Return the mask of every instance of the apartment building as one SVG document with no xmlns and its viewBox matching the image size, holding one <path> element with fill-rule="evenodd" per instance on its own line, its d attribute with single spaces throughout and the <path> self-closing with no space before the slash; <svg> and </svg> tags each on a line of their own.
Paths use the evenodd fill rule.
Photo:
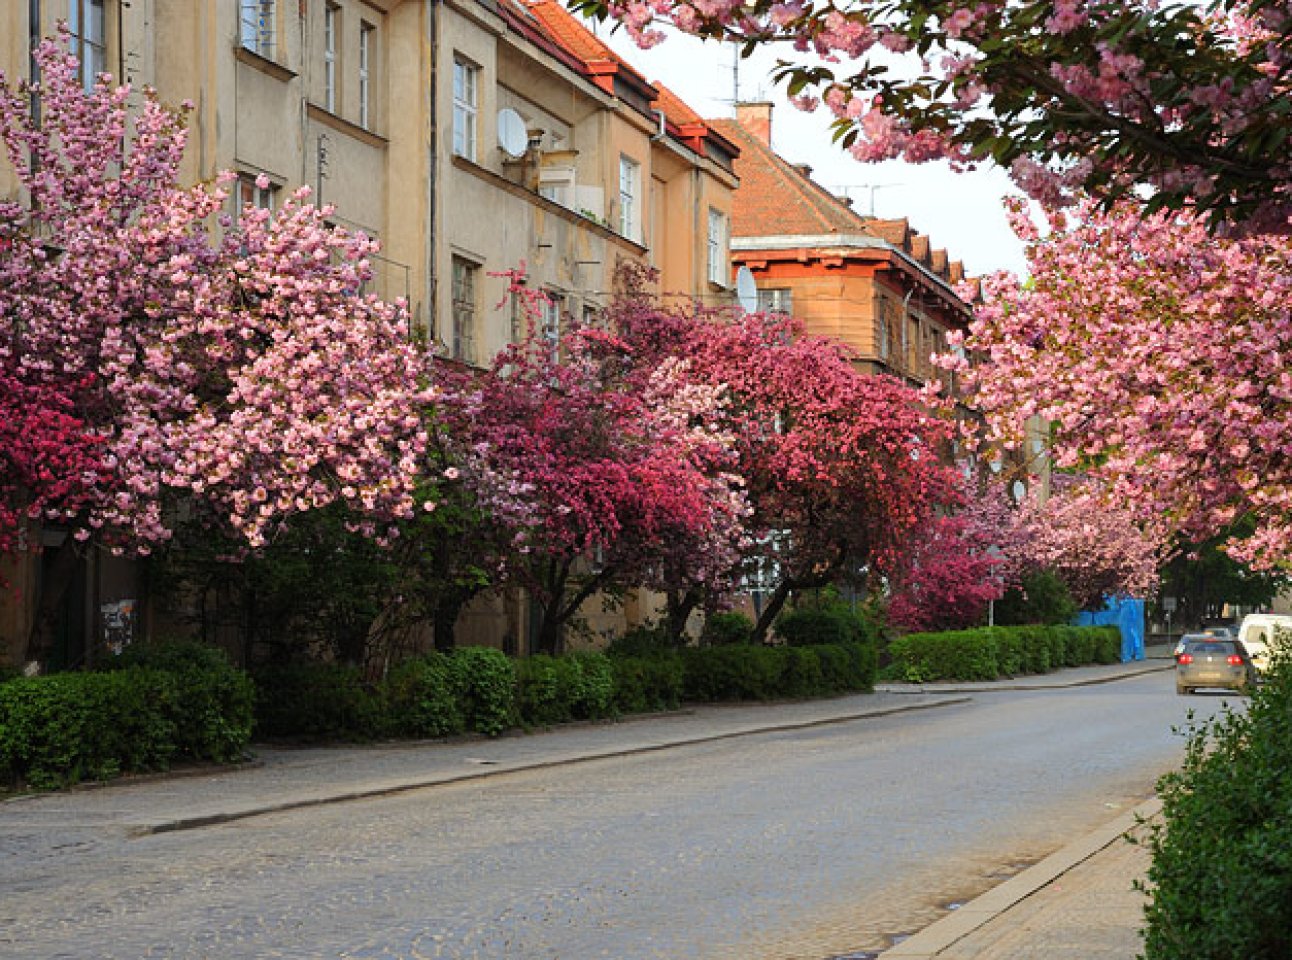
<svg viewBox="0 0 1292 960">
<path fill-rule="evenodd" d="M 373 289 L 388 299 L 407 299 L 414 333 L 452 361 L 483 367 L 524 327 L 505 272 L 523 268 L 528 285 L 546 291 L 550 302 L 537 322 L 554 336 L 572 321 L 589 319 L 609 301 L 618 264 L 628 260 L 659 268 L 662 290 L 710 301 L 733 300 L 728 256 L 738 147 L 668 91 L 650 84 L 555 2 L 531 0 L 1 0 L 0 67 L 10 79 L 31 76 L 31 47 L 65 23 L 88 86 L 103 71 L 139 90 L 151 86 L 167 104 L 192 103 L 183 178 L 196 183 L 227 169 L 238 175 L 229 206 L 275 207 L 301 184 L 332 209 L 333 222 L 380 239 Z M 84 559 L 84 589 L 68 610 L 66 661 L 82 659 L 101 642 L 112 610 L 148 608 L 133 567 L 91 553 Z M 24 636 L 31 611 L 0 599 L 0 642 Z M 0 162 L 0 196 L 16 195 L 13 171 Z M 41 575 L 35 561 L 11 577 L 30 585 Z M 495 609 L 470 618 L 482 640 Z M 511 610 L 517 632 L 523 634 L 524 611 Z"/>
</svg>

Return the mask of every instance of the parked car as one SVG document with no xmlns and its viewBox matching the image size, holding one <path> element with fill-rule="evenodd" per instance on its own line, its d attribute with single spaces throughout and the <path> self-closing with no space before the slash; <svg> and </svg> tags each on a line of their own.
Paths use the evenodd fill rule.
<svg viewBox="0 0 1292 960">
<path fill-rule="evenodd" d="M 1257 682 L 1257 672 L 1251 657 L 1240 641 L 1220 639 L 1203 634 L 1191 634 L 1182 638 L 1180 651 L 1176 657 L 1176 688 L 1178 694 L 1187 695 L 1200 688 L 1217 688 L 1233 690 L 1241 694 L 1251 693 Z"/>
<path fill-rule="evenodd" d="M 1264 614 L 1250 614 L 1244 618 L 1238 632 L 1238 641 L 1244 645 L 1251 657 L 1259 674 L 1263 674 L 1268 671 L 1270 663 L 1270 646 L 1277 640 L 1276 633 L 1284 634 L 1288 646 L 1292 646 L 1292 615 Z"/>
<path fill-rule="evenodd" d="M 1238 639 L 1234 630 L 1228 626 L 1210 626 L 1201 630 L 1201 633 L 1220 639 Z"/>
</svg>

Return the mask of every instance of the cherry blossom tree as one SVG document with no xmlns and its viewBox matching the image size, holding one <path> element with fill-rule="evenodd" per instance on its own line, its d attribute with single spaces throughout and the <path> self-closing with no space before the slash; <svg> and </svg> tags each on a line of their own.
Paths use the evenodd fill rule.
<svg viewBox="0 0 1292 960">
<path fill-rule="evenodd" d="M 999 482 L 969 474 L 959 487 L 960 500 L 952 512 L 934 517 L 910 538 L 897 564 L 889 573 L 888 623 L 904 632 L 961 629 L 983 622 L 989 603 L 1002 597 L 1009 588 L 1017 586 L 1030 561 L 1027 555 L 1028 534 L 1017 509 Z"/>
<path fill-rule="evenodd" d="M 1026 563 L 1030 568 L 1052 570 L 1066 585 L 1073 600 L 1083 609 L 1101 609 L 1107 597 L 1146 597 L 1155 591 L 1167 547 L 1160 527 L 1140 520 L 1131 509 L 1117 503 L 1106 493 L 1090 483 L 1060 481 L 1047 499 L 1029 498 L 1021 507 L 1019 522 L 1026 534 Z"/>
<path fill-rule="evenodd" d="M 657 370 L 641 388 L 618 375 L 623 366 L 609 363 L 579 331 L 564 337 L 558 347 L 531 326 L 530 336 L 500 354 L 488 372 L 469 381 L 446 381 L 442 407 L 450 433 L 456 437 L 460 477 L 469 483 L 483 511 L 502 533 L 495 561 L 500 582 L 523 587 L 542 612 L 536 647 L 551 654 L 561 650 L 564 630 L 590 598 L 636 587 L 661 585 L 667 568 L 682 561 L 689 546 L 701 557 L 732 536 L 733 521 L 744 513 L 743 496 L 733 478 L 714 467 L 727 457 L 720 438 L 706 431 L 707 408 L 718 400 L 714 391 L 698 390 L 668 367 Z"/>
<path fill-rule="evenodd" d="M 1136 184 L 1152 185 L 1149 211 L 1193 205 L 1215 224 L 1240 224 L 1285 232 L 1292 207 L 1292 162 L 1285 108 L 1292 74 L 1292 8 L 1287 0 L 1217 0 L 1211 4 L 1159 3 L 1154 0 L 1022 0 L 1016 3 L 913 0 L 844 4 L 806 0 L 566 0 L 571 8 L 593 16 L 618 18 L 641 45 L 650 46 L 664 37 L 657 25 L 664 22 L 697 36 L 737 42 L 746 56 L 762 45 L 791 44 L 798 56 L 776 72 L 805 109 L 823 102 L 836 115 L 836 136 L 859 160 L 901 158 L 915 162 L 944 158 L 961 167 L 989 160 L 1009 169 L 1017 183 L 1033 197 L 1052 200 L 1076 186 L 1108 200 L 1129 196 Z"/>
<path fill-rule="evenodd" d="M 798 322 L 780 315 L 750 314 L 732 316 L 700 309 L 667 309 L 636 291 L 610 310 L 611 325 L 632 348 L 633 359 L 648 369 L 668 359 L 685 359 L 694 381 L 726 391 L 725 425 L 750 507 L 742 559 L 745 571 L 759 570 L 772 586 L 754 631 L 755 639 L 764 637 L 791 593 L 847 581 L 862 585 L 870 573 L 895 561 L 907 539 L 932 517 L 937 507 L 954 499 L 954 473 L 938 458 L 947 424 L 922 406 L 916 393 L 890 377 L 860 375 L 837 343 L 806 335 Z"/>
<path fill-rule="evenodd" d="M 354 510 L 354 522 L 375 532 L 383 521 L 411 515 L 418 465 L 426 440 L 420 412 L 430 399 L 420 355 L 407 340 L 405 308 L 361 294 L 374 242 L 329 226 L 301 189 L 275 213 L 247 209 L 236 221 L 225 216 L 227 174 L 212 187 L 180 188 L 176 180 L 186 141 L 182 115 L 163 108 L 151 92 L 133 116 L 125 109 L 129 90 L 103 77 L 86 93 L 64 42 L 38 47 L 40 122 L 32 121 L 29 88 L 2 83 L 0 132 L 26 198 L 0 206 L 0 368 L 7 406 L 29 396 L 39 403 L 38 426 L 60 441 L 10 449 L 25 462 L 2 487 L 7 542 L 13 544 L 15 517 L 60 524 L 71 534 L 51 569 L 28 655 L 44 656 L 47 626 L 79 547 L 89 541 L 145 556 L 171 534 L 170 508 L 181 500 L 204 509 L 253 548 L 268 541 L 286 518 L 339 501 Z"/>
<path fill-rule="evenodd" d="M 1054 462 L 1096 478 L 1114 505 L 1192 541 L 1225 533 L 1248 514 L 1256 523 L 1228 548 L 1236 557 L 1267 567 L 1287 565 L 1292 553 L 1292 380 L 1284 362 L 1292 347 L 1292 240 L 1276 235 L 1214 238 L 1196 214 L 1163 212 L 1145 218 L 1128 203 L 1105 212 L 1089 202 L 1071 213 L 1054 215 L 1054 231 L 1045 237 L 1031 232 L 1028 256 L 1033 278 L 1025 284 L 1004 275 L 987 280 L 984 300 L 964 342 L 965 356 L 946 356 L 939 362 L 960 370 L 971 402 L 984 413 L 989 440 L 1015 445 L 1024 442 L 1025 422 L 1034 417 L 1049 424 Z"/>
</svg>

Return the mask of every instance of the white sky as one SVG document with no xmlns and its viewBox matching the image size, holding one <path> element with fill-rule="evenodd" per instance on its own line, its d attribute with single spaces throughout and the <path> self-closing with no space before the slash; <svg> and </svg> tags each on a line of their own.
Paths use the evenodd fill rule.
<svg viewBox="0 0 1292 960">
<path fill-rule="evenodd" d="M 913 227 L 930 236 L 933 246 L 945 248 L 951 259 L 963 261 L 969 274 L 977 275 L 1003 269 L 1024 273 L 1022 246 L 1008 226 L 1000 200 L 1013 187 L 1000 169 L 986 169 L 964 174 L 953 174 L 944 163 L 913 165 L 895 161 L 863 165 L 831 141 L 829 112 L 804 113 L 786 102 L 783 85 L 774 85 L 769 77 L 778 57 L 774 51 L 761 50 L 739 64 L 739 84 L 741 100 L 773 100 L 772 147 L 786 160 L 811 166 L 813 180 L 837 193 L 850 195 L 856 212 L 888 218 L 908 217 Z M 677 34 L 650 50 L 640 50 L 622 30 L 612 31 L 604 24 L 595 31 L 648 79 L 663 82 L 704 118 L 732 117 L 734 48 Z"/>
</svg>

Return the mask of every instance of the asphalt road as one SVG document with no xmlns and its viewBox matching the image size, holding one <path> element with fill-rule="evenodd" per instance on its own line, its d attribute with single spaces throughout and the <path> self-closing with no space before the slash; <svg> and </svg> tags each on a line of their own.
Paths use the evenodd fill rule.
<svg viewBox="0 0 1292 960">
<path fill-rule="evenodd" d="M 1092 687 L 980 694 L 964 705 L 797 731 L 772 733 L 444 786 L 383 798 L 283 813 L 198 830 L 128 839 L 105 838 L 53 852 L 10 850 L 0 873 L 0 956 L 7 958 L 414 958 L 682 960 L 815 960 L 881 948 L 1004 878 L 1148 796 L 1158 775 L 1179 762 L 1184 740 L 1174 732 L 1191 708 L 1204 714 L 1222 705 L 1221 697 L 1177 698 L 1169 671 Z"/>
</svg>

